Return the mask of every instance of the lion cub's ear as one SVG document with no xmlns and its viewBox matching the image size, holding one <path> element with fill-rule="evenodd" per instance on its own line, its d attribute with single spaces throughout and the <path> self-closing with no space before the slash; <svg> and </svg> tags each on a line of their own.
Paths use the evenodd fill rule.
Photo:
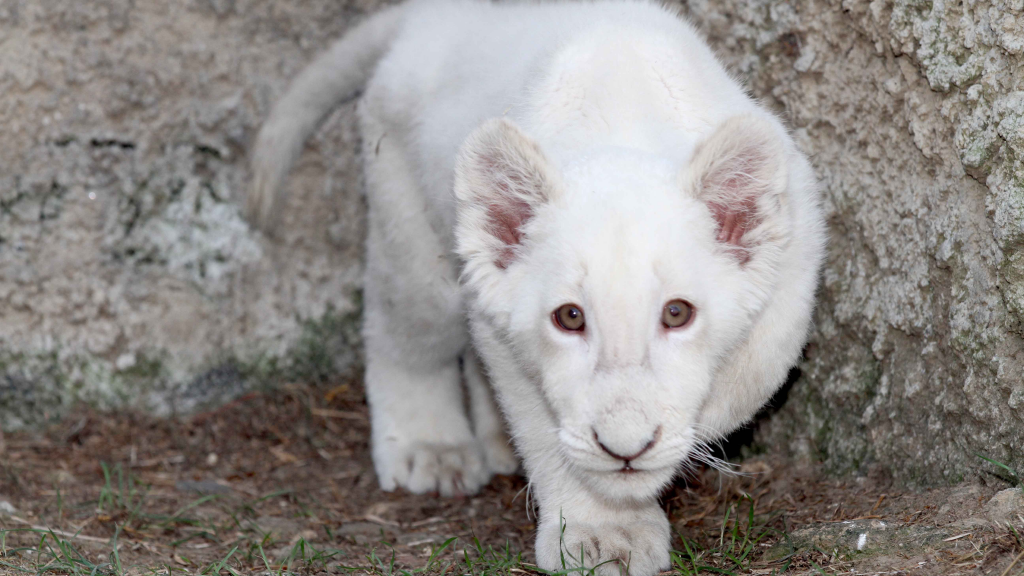
<svg viewBox="0 0 1024 576">
<path fill-rule="evenodd" d="M 718 225 L 716 241 L 744 265 L 760 252 L 780 250 L 789 234 L 783 214 L 783 193 L 788 183 L 785 145 L 776 127 L 766 119 L 752 115 L 742 115 L 728 119 L 709 137 L 697 147 L 689 167 L 690 187 L 699 199 L 707 205 Z"/>
<path fill-rule="evenodd" d="M 457 201 L 456 243 L 460 254 L 470 268 L 480 264 L 489 264 L 503 270 L 515 261 L 524 239 L 524 228 L 539 206 L 550 200 L 555 189 L 553 171 L 539 147 L 506 119 L 491 119 L 475 130 L 464 143 L 456 160 L 454 189 Z"/>
</svg>

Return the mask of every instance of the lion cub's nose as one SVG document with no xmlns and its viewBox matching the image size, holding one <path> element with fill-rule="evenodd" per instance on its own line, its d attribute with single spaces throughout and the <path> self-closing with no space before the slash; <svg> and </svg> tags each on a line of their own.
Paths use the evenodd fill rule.
<svg viewBox="0 0 1024 576">
<path fill-rule="evenodd" d="M 612 449 L 602 441 L 597 431 L 592 429 L 594 438 L 597 443 L 604 452 L 617 459 L 624 461 L 627 465 L 631 462 L 639 458 L 653 447 L 661 437 L 662 427 L 658 426 L 648 441 L 644 444 L 638 450 L 632 451 L 622 449 L 622 447 L 613 444 Z"/>
</svg>

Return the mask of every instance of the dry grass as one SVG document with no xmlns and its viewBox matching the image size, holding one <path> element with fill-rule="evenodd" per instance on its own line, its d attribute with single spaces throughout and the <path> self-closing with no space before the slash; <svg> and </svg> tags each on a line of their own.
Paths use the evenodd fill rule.
<svg viewBox="0 0 1024 576">
<path fill-rule="evenodd" d="M 84 410 L 43 432 L 8 434 L 0 465 L 0 499 L 14 505 L 14 514 L 0 512 L 0 570 L 15 574 L 244 574 L 248 573 L 493 574 L 541 573 L 531 563 L 534 524 L 526 508 L 522 477 L 498 477 L 479 495 L 465 500 L 383 493 L 377 487 L 368 452 L 368 423 L 362 389 L 354 382 L 322 387 L 291 385 L 271 392 L 250 394 L 216 410 L 184 419 L 161 420 L 134 413 L 104 414 Z M 739 476 L 706 469 L 669 490 L 662 501 L 676 531 L 673 574 L 853 573 L 858 574 L 1024 574 L 1024 566 L 1009 564 L 1024 548 L 1018 528 L 975 528 L 960 536 L 963 526 L 1000 486 L 999 481 L 925 493 L 901 492 L 880 476 L 842 481 L 823 478 L 814 470 L 755 458 L 741 465 Z M 945 530 L 953 538 L 868 555 L 796 540 L 808 526 L 830 526 L 853 520 L 860 522 L 877 519 L 909 529 Z"/>
</svg>

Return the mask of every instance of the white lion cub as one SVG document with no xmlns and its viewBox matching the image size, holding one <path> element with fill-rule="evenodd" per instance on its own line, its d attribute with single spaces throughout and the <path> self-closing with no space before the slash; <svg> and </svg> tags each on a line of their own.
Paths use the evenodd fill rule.
<svg viewBox="0 0 1024 576">
<path fill-rule="evenodd" d="M 365 284 L 366 385 L 372 416 L 372 454 L 381 488 L 450 494 L 475 492 L 495 474 L 517 469 L 491 390 L 503 412 L 540 508 L 536 551 L 539 567 L 561 568 L 562 558 L 615 574 L 652 575 L 669 566 L 670 528 L 656 497 L 703 441 L 724 435 L 749 419 L 783 381 L 807 337 L 825 235 L 814 175 L 780 122 L 745 94 L 691 27 L 664 7 L 630 0 L 498 4 L 461 0 L 420 0 L 384 10 L 354 29 L 299 75 L 258 135 L 252 159 L 255 183 L 247 202 L 251 219 L 267 228 L 278 210 L 281 184 L 305 140 L 327 113 L 366 84 L 359 112 L 369 209 L 369 232 Z"/>
</svg>

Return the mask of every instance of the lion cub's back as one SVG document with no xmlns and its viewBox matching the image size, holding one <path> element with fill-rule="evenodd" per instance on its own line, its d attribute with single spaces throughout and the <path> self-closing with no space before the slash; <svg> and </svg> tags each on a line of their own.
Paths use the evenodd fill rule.
<svg viewBox="0 0 1024 576">
<path fill-rule="evenodd" d="M 631 0 L 494 4 L 469 0 L 415 0 L 409 6 L 401 32 L 371 78 L 364 99 L 364 109 L 387 128 L 389 135 L 402 138 L 417 164 L 417 170 L 429 195 L 436 199 L 450 196 L 455 153 L 468 134 L 486 119 L 503 115 L 522 116 L 558 51 L 578 38 L 616 29 L 639 29 L 659 32 L 678 41 L 680 50 L 702 59 L 715 58 L 687 22 L 659 5 Z"/>
</svg>

